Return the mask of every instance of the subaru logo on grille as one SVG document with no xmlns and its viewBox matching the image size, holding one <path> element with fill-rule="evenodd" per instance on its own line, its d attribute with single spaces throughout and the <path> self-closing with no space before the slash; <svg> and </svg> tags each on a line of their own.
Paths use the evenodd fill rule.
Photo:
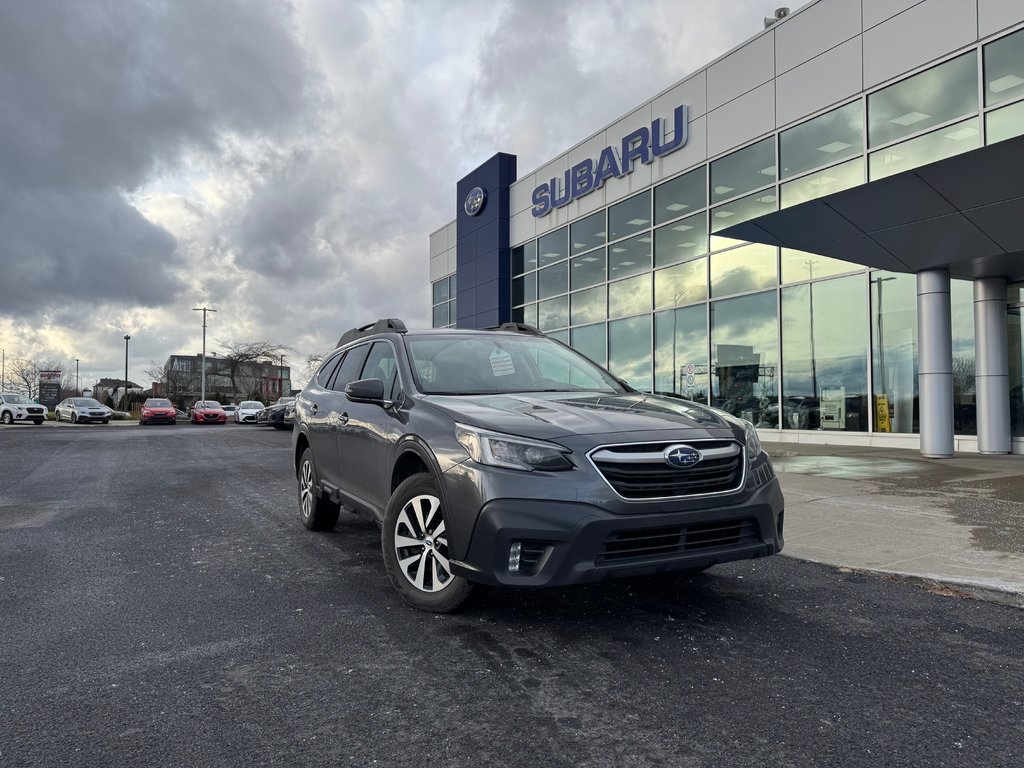
<svg viewBox="0 0 1024 768">
<path fill-rule="evenodd" d="M 673 445 L 665 449 L 663 453 L 664 462 L 671 466 L 677 468 L 688 468 L 698 463 L 702 460 L 702 455 L 698 450 L 686 445 Z"/>
</svg>

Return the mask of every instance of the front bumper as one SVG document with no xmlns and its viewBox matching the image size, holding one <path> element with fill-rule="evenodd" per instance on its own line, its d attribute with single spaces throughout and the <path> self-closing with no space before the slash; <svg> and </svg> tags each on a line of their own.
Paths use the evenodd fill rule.
<svg viewBox="0 0 1024 768">
<path fill-rule="evenodd" d="M 750 494 L 745 494 L 735 503 L 723 498 L 708 501 L 707 507 L 673 512 L 658 511 L 647 514 L 618 515 L 593 504 L 564 501 L 507 498 L 490 501 L 482 507 L 464 560 L 452 560 L 453 572 L 475 582 L 507 586 L 557 586 L 659 572 L 700 569 L 723 562 L 764 557 L 778 553 L 783 547 L 784 500 L 777 480 L 773 478 Z M 521 542 L 520 568 L 515 572 L 509 569 L 509 555 L 513 542 Z"/>
</svg>

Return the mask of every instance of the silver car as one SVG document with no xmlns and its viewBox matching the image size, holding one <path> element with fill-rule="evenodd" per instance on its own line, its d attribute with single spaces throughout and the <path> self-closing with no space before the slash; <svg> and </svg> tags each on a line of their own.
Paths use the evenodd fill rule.
<svg viewBox="0 0 1024 768">
<path fill-rule="evenodd" d="M 105 424 L 110 420 L 113 411 L 93 398 L 77 397 L 71 397 L 64 400 L 55 407 L 55 417 L 58 422 L 66 420 L 76 423 L 97 422 Z"/>
</svg>

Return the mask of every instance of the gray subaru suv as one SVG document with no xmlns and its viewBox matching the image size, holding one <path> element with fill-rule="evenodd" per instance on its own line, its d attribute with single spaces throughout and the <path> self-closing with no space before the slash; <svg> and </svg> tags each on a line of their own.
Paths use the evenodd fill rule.
<svg viewBox="0 0 1024 768">
<path fill-rule="evenodd" d="M 773 555 L 783 549 L 783 497 L 771 463 L 750 424 L 720 411 L 673 396 L 640 393 L 574 350 L 528 326 L 510 324 L 488 331 L 454 330 L 408 331 L 400 320 L 388 319 L 346 333 L 296 400 L 292 446 L 301 520 L 309 530 L 332 530 L 342 509 L 370 516 L 381 525 L 383 558 L 387 574 L 401 597 L 414 608 L 441 613 L 457 609 L 479 585 L 554 586 L 663 571 L 699 571 L 722 562 Z"/>
</svg>

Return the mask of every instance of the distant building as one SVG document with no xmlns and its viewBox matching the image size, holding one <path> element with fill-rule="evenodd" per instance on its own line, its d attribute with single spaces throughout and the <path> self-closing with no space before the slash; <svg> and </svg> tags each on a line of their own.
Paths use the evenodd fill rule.
<svg viewBox="0 0 1024 768">
<path fill-rule="evenodd" d="M 142 386 L 131 381 L 127 381 L 127 387 L 124 379 L 102 378 L 92 387 L 92 397 L 102 402 L 109 396 L 114 403 L 118 404 L 126 394 L 132 394 L 139 395 L 144 391 Z"/>
<path fill-rule="evenodd" d="M 246 399 L 258 399 L 266 403 L 291 393 L 290 367 L 274 362 L 239 361 L 207 353 L 206 360 L 206 395 L 210 400 L 219 397 L 228 402 Z M 163 366 L 164 376 L 162 382 L 153 382 L 153 392 L 180 402 L 189 404 L 201 398 L 202 355 L 176 355 L 170 356 Z"/>
</svg>

